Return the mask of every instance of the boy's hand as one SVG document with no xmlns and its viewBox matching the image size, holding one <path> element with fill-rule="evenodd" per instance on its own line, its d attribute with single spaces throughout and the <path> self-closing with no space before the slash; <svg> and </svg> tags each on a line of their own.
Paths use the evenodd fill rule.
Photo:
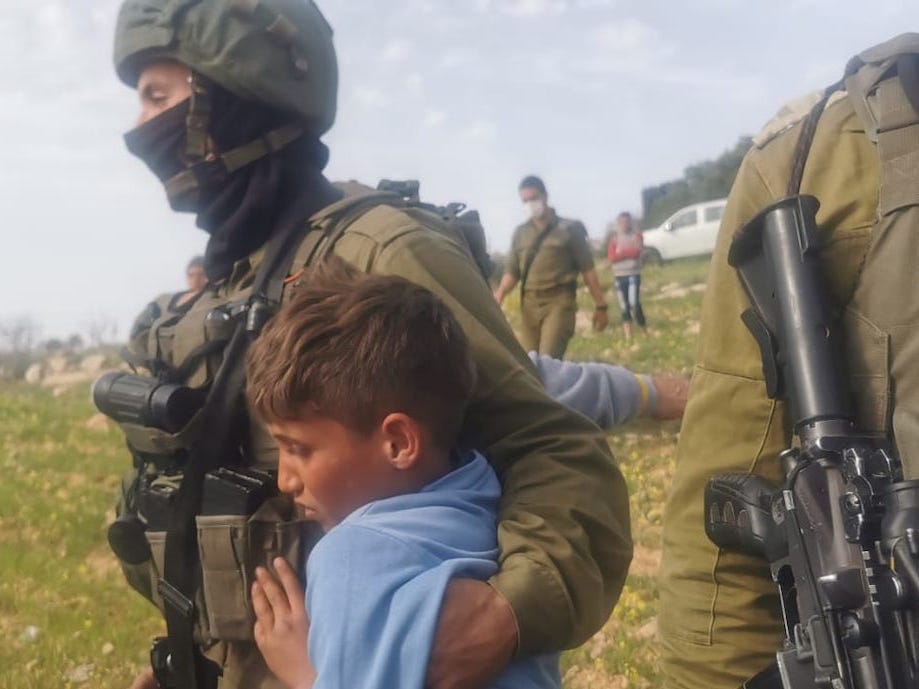
<svg viewBox="0 0 919 689">
<path fill-rule="evenodd" d="M 291 689 L 310 689 L 315 679 L 315 671 L 308 657 L 308 647 L 309 621 L 305 612 L 304 594 L 297 576 L 285 559 L 279 557 L 272 561 L 281 583 L 267 570 L 261 567 L 256 568 L 256 581 L 252 586 L 252 601 L 256 619 L 254 630 L 255 641 L 268 666 L 277 677 Z"/>
<path fill-rule="evenodd" d="M 656 407 L 651 414 L 652 418 L 663 420 L 672 420 L 682 418 L 688 399 L 690 381 L 684 378 L 661 376 L 651 376 L 657 393 L 657 402 Z"/>
<path fill-rule="evenodd" d="M 455 579 L 449 584 L 441 610 L 425 684 L 430 689 L 481 689 L 506 669 L 516 650 L 518 633 L 515 618 L 508 602 L 491 586 L 481 581 L 466 579 Z"/>
</svg>

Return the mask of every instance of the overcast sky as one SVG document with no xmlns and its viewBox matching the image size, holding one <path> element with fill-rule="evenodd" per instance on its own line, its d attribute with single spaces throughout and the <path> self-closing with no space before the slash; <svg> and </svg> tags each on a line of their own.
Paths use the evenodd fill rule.
<svg viewBox="0 0 919 689">
<path fill-rule="evenodd" d="M 584 220 L 592 236 L 602 235 L 605 223 L 621 209 L 640 210 L 640 188 L 678 176 L 687 165 L 719 155 L 742 135 L 754 133 L 784 101 L 836 80 L 851 54 L 898 33 L 919 28 L 919 4 L 911 0 L 527 0 L 325 0 L 319 3 L 334 28 L 340 66 L 339 118 L 326 140 L 332 152 L 328 176 L 374 182 L 381 177 L 421 179 L 423 196 L 438 203 L 461 199 L 482 212 L 492 250 L 506 250 L 513 227 L 523 219 L 515 185 L 525 173 L 542 174 L 559 213 Z M 203 249 L 206 237 L 189 217 L 171 213 L 156 178 L 125 151 L 121 136 L 135 117 L 135 94 L 117 81 L 110 66 L 110 44 L 119 0 L 0 0 L 0 202 L 3 268 L 0 272 L 0 322 L 28 312 L 42 325 L 45 336 L 81 331 L 94 319 L 116 318 L 123 336 L 132 317 L 154 294 L 181 289 L 186 259 Z"/>
</svg>

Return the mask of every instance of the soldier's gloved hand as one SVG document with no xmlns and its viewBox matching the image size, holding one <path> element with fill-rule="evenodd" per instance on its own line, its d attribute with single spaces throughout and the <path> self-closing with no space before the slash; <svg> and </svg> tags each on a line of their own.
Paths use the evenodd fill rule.
<svg viewBox="0 0 919 689">
<path fill-rule="evenodd" d="M 593 327 L 595 331 L 601 332 L 608 326 L 609 320 L 606 305 L 600 305 L 595 308 L 593 316 Z"/>
<path fill-rule="evenodd" d="M 507 667 L 517 647 L 517 631 L 516 620 L 508 602 L 487 583 L 468 579 L 454 579 L 448 587 L 441 610 L 425 684 L 427 689 L 480 689 L 486 686 Z"/>
</svg>

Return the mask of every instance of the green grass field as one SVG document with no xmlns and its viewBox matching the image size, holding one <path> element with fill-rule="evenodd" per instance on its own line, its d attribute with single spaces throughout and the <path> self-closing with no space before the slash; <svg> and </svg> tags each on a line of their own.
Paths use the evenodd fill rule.
<svg viewBox="0 0 919 689">
<path fill-rule="evenodd" d="M 0 689 L 49 689 L 59 687 L 125 688 L 145 662 L 149 640 L 163 629 L 154 608 L 128 589 L 105 542 L 105 529 L 120 477 L 129 464 L 116 428 L 94 430 L 85 424 L 94 412 L 85 387 L 54 396 L 49 390 L 16 384 L 0 387 L 0 626 Z M 568 689 L 649 687 L 657 685 L 656 634 L 657 595 L 656 582 L 663 505 L 673 466 L 678 424 L 640 421 L 619 429 L 608 439 L 629 483 L 636 554 L 625 592 L 610 621 L 589 643 L 565 655 L 563 672 Z M 693 359 L 707 260 L 693 260 L 647 269 L 643 275 L 643 299 L 650 332 L 626 344 L 621 336 L 612 297 L 610 314 L 614 328 L 596 335 L 582 324 L 569 349 L 568 358 L 622 363 L 642 372 L 665 372 L 688 375 Z M 507 306 L 512 324 L 517 318 L 514 304 Z M 582 293 L 583 306 L 588 310 L 589 298 Z"/>
</svg>

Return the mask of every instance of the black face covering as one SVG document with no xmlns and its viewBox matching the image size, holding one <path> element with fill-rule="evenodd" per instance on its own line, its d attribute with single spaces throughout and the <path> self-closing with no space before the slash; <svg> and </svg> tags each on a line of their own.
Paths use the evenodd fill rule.
<svg viewBox="0 0 919 689">
<path fill-rule="evenodd" d="M 234 263 L 261 247 L 275 232 L 305 221 L 316 211 L 340 198 L 341 194 L 330 185 L 321 172 L 328 159 L 328 149 L 314 136 L 304 134 L 293 142 L 214 182 L 202 185 L 193 198 L 170 198 L 170 205 L 176 210 L 191 210 L 197 212 L 197 225 L 211 235 L 205 253 L 205 269 L 210 281 L 216 282 L 228 276 Z M 208 84 L 211 116 L 208 132 L 218 155 L 248 143 L 272 130 L 291 122 L 290 115 L 253 102 L 243 100 L 214 84 Z M 186 119 L 190 102 L 186 100 L 126 134 L 125 139 L 130 151 L 142 159 L 163 183 L 185 169 Z"/>
<path fill-rule="evenodd" d="M 185 100 L 135 128 L 124 135 L 125 144 L 130 152 L 144 162 L 163 184 L 185 169 L 186 122 L 190 101 Z M 175 197 L 169 197 L 170 207 L 179 212 L 193 212 L 197 210 L 192 200 Z"/>
</svg>

